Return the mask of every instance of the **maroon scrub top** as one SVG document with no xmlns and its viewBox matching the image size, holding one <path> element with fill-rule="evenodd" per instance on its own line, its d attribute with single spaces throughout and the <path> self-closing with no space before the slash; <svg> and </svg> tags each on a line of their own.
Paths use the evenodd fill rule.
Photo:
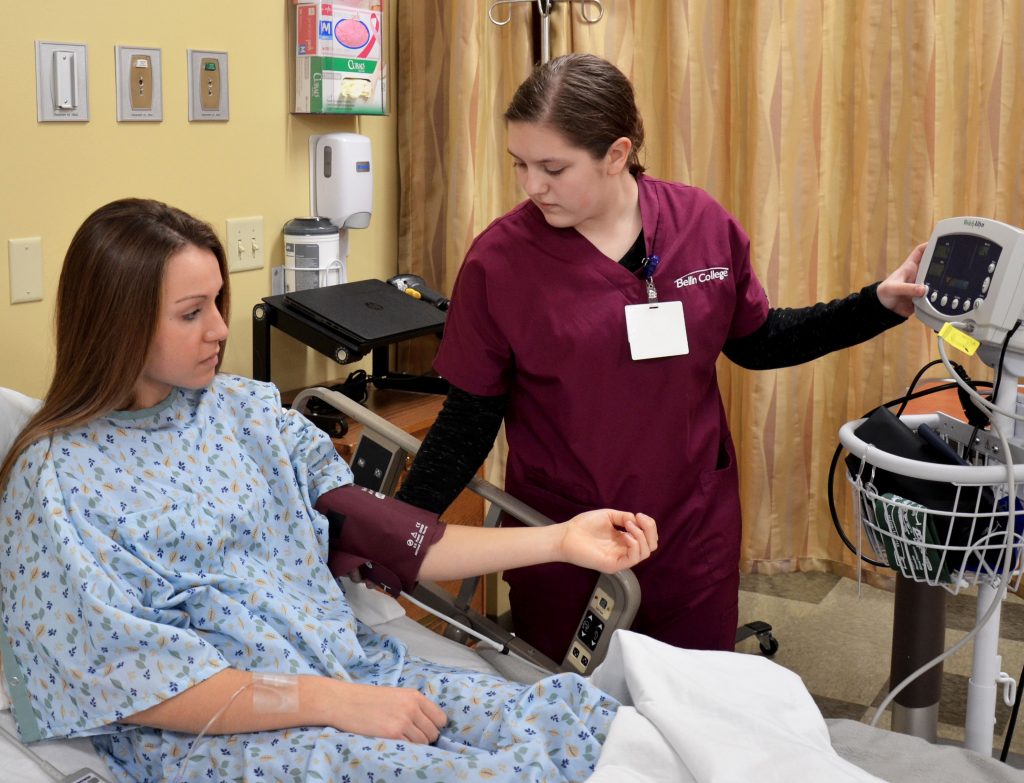
<svg viewBox="0 0 1024 783">
<path fill-rule="evenodd" d="M 737 221 L 701 189 L 639 176 L 638 187 L 647 254 L 661 257 L 654 278 L 659 301 L 682 301 L 689 347 L 687 355 L 635 361 L 629 353 L 624 306 L 647 302 L 645 282 L 602 253 L 573 228 L 551 228 L 533 202 L 526 201 L 492 224 L 475 239 L 459 272 L 435 369 L 455 386 L 474 395 L 510 394 L 505 420 L 509 448 L 505 482 L 507 491 L 558 522 L 586 509 L 609 507 L 649 514 L 658 522 L 660 545 L 654 556 L 635 567 L 645 603 L 688 597 L 738 572 L 740 516 L 735 458 L 716 378 L 716 361 L 726 340 L 748 335 L 762 325 L 768 315 L 768 300 L 749 263 L 749 240 Z M 591 571 L 553 564 L 507 572 L 516 616 L 516 593 L 530 594 L 526 579 L 542 579 L 547 600 L 541 611 L 557 611 L 550 602 L 552 584 L 571 593 L 570 635 L 595 579 Z"/>
</svg>

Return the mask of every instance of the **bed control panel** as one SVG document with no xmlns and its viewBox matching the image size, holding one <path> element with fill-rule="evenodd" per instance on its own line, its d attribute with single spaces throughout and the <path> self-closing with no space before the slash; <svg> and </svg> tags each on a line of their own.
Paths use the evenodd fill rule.
<svg viewBox="0 0 1024 783">
<path fill-rule="evenodd" d="M 622 625 L 622 614 L 619 601 L 613 596 L 616 590 L 603 576 L 597 583 L 577 628 L 563 663 L 563 670 L 576 671 L 582 674 L 588 674 L 597 663 L 603 660 L 613 629 Z"/>
<path fill-rule="evenodd" d="M 407 462 L 407 452 L 375 434 L 371 435 L 365 432 L 361 436 L 354 453 L 351 466 L 356 484 L 365 488 L 388 495 L 394 494 L 399 480 Z"/>
</svg>

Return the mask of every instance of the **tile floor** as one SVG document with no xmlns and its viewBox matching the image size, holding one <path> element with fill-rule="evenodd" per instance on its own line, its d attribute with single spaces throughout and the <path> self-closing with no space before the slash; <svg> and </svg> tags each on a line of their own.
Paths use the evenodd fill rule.
<svg viewBox="0 0 1024 783">
<path fill-rule="evenodd" d="M 825 717 L 848 718 L 868 723 L 888 692 L 888 682 L 893 611 L 893 593 L 824 573 L 796 573 L 772 576 L 746 575 L 741 578 L 740 621 L 763 620 L 770 623 L 780 646 L 773 660 L 800 674 Z M 970 676 L 972 644 L 968 644 L 944 663 L 938 732 L 940 741 L 963 741 L 967 684 Z M 1024 600 L 1011 594 L 1002 608 L 999 651 L 1002 656 L 1002 670 L 1019 679 L 1024 661 Z M 947 597 L 946 648 L 964 636 L 975 623 L 976 597 L 973 593 Z M 1024 769 L 1024 714 L 1019 719 L 1011 747 L 1011 764 Z M 999 699 L 997 703 L 995 743 L 997 751 L 1001 750 L 1010 711 Z M 745 652 L 758 652 L 756 638 L 742 642 L 738 649 Z M 879 719 L 879 726 L 889 727 L 889 710 Z"/>
</svg>

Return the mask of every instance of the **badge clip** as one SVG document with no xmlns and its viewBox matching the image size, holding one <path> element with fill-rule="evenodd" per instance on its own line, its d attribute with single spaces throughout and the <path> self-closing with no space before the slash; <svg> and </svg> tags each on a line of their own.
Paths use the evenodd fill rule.
<svg viewBox="0 0 1024 783">
<path fill-rule="evenodd" d="M 660 262 L 660 257 L 656 255 L 652 255 L 644 259 L 644 278 L 646 286 L 648 299 L 648 303 L 651 304 L 658 302 L 656 288 L 653 282 L 653 276 Z"/>
</svg>

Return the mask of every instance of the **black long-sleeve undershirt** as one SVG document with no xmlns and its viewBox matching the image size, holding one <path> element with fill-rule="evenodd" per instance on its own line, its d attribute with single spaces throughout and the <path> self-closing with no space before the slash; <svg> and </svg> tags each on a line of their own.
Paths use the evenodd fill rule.
<svg viewBox="0 0 1024 783">
<path fill-rule="evenodd" d="M 772 308 L 763 324 L 752 334 L 725 342 L 723 352 L 731 361 L 747 369 L 771 369 L 792 366 L 865 341 L 906 320 L 883 306 L 876 295 L 877 283 L 845 298 L 804 308 Z M 498 432 L 508 404 L 508 395 L 480 396 L 452 387 L 397 496 L 401 500 L 436 513 L 444 511 L 472 478 L 490 451 Z"/>
<path fill-rule="evenodd" d="M 891 311 L 878 300 L 876 282 L 845 298 L 802 308 L 772 308 L 763 324 L 750 335 L 726 341 L 722 352 L 734 363 L 747 369 L 775 369 L 804 363 L 834 351 L 861 343 L 906 320 L 906 318 Z"/>
<path fill-rule="evenodd" d="M 396 497 L 403 501 L 438 514 L 444 511 L 470 481 L 482 464 L 493 445 L 503 419 L 509 395 L 487 396 L 474 395 L 452 386 L 439 414 L 427 435 Z"/>
</svg>

